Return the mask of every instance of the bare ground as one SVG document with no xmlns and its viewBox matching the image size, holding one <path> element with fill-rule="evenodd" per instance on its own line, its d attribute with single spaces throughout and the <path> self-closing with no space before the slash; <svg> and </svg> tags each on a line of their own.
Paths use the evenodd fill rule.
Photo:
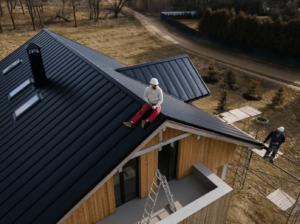
<svg viewBox="0 0 300 224">
<path fill-rule="evenodd" d="M 107 55 L 127 65 L 132 65 L 176 56 L 188 53 L 200 75 L 205 75 L 206 67 L 210 58 L 191 52 L 187 51 L 183 48 L 151 33 L 144 27 L 133 17 L 127 14 L 121 14 L 119 19 L 108 18 L 107 20 L 102 20 L 96 23 L 92 21 L 88 20 L 88 12 L 83 10 L 78 12 L 79 28 L 74 28 L 72 22 L 68 23 L 60 21 L 44 25 L 49 29 Z M 233 70 L 237 77 L 237 84 L 238 90 L 230 93 L 230 100 L 229 109 L 239 108 L 243 106 L 249 105 L 263 112 L 263 116 L 270 120 L 270 125 L 258 128 L 251 119 L 236 123 L 237 127 L 241 128 L 255 136 L 257 131 L 258 139 L 262 141 L 268 133 L 280 126 L 284 126 L 286 130 L 287 143 L 283 144 L 281 150 L 285 155 L 299 163 L 300 161 L 300 154 L 297 148 L 300 141 L 300 136 L 298 133 L 300 129 L 300 93 L 292 89 L 286 89 L 286 98 L 284 106 L 277 108 L 271 108 L 270 103 L 275 90 L 279 87 L 279 83 L 271 82 L 262 78 L 256 77 L 261 83 L 263 91 L 263 100 L 255 102 L 247 102 L 241 95 L 245 92 L 250 81 L 253 77 L 240 70 L 234 69 Z M 252 187 L 246 182 L 244 189 L 239 192 L 236 191 L 231 203 L 227 221 L 228 224 L 235 223 L 285 223 L 284 217 L 276 213 L 280 210 L 273 205 Z M 25 23 L 16 31 L 11 30 L 10 20 L 6 18 L 4 22 L 5 27 L 4 34 L 0 34 L 0 61 L 36 34 L 39 31 L 31 31 L 31 24 L 24 21 L 24 17 L 21 13 L 20 9 L 17 8 L 16 23 L 19 24 Z M 279 186 L 290 195 L 295 198 L 300 191 L 299 186 L 290 182 L 298 182 L 289 176 L 255 155 L 250 167 L 252 169 L 259 169 L 258 164 L 270 174 L 289 181 L 284 181 L 274 178 L 275 185 Z M 220 96 L 221 87 L 224 77 L 224 72 L 233 68 L 217 62 L 216 65 L 219 72 L 218 78 L 221 80 L 216 84 L 207 84 L 212 94 L 208 97 L 192 103 L 213 115 Z M 270 194 L 274 189 L 253 175 L 249 173 L 247 179 L 266 194 Z M 299 175 L 299 168 L 283 158 L 279 158 L 276 163 L 295 175 Z M 229 170 L 225 181 L 232 187 L 233 175 Z M 235 170 L 236 161 L 229 165 L 230 170 Z M 103 17 L 109 10 L 104 10 L 101 15 Z M 261 175 L 266 178 L 266 174 Z M 273 185 L 273 181 L 269 180 Z"/>
</svg>

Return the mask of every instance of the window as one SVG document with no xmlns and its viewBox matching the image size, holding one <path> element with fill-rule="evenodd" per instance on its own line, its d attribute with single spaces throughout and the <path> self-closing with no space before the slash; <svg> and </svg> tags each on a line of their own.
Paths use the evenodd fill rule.
<svg viewBox="0 0 300 224">
<path fill-rule="evenodd" d="M 22 59 L 19 59 L 17 60 L 9 66 L 2 71 L 2 74 L 3 76 L 11 70 L 18 65 L 23 62 Z"/>
<path fill-rule="evenodd" d="M 114 181 L 114 186 L 116 205 L 118 206 L 138 196 L 138 157 L 127 162 L 123 167 L 121 172 L 117 172 L 113 177 Z"/>
<path fill-rule="evenodd" d="M 10 92 L 8 97 L 9 101 L 13 98 L 23 90 L 31 84 L 34 83 L 33 79 L 30 78 L 28 79 L 12 91 Z"/>
<path fill-rule="evenodd" d="M 24 104 L 21 107 L 14 111 L 13 115 L 14 121 L 15 121 L 31 107 L 33 106 L 39 101 L 43 99 L 41 94 L 39 93 L 38 93 L 30 99 Z"/>
</svg>

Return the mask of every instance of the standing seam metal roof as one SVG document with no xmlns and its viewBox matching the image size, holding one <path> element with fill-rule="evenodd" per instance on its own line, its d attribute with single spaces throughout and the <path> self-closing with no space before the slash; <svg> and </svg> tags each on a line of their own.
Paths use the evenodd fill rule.
<svg viewBox="0 0 300 224">
<path fill-rule="evenodd" d="M 188 55 L 184 55 L 176 57 L 158 61 L 143 64 L 129 67 L 118 68 L 117 71 L 121 72 L 131 78 L 138 80 L 147 85 L 152 78 L 157 78 L 160 86 L 164 92 L 169 94 L 186 102 L 189 102 L 201 98 L 205 97 L 210 95 L 208 88 L 195 68 Z"/>
</svg>

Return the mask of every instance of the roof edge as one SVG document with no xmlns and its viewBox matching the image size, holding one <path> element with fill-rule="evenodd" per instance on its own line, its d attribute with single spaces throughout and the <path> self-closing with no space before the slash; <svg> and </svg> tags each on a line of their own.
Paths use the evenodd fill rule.
<svg viewBox="0 0 300 224">
<path fill-rule="evenodd" d="M 142 67 L 151 65 L 159 63 L 161 63 L 173 60 L 184 58 L 188 58 L 190 57 L 186 54 L 184 55 L 182 55 L 174 57 L 161 60 L 150 62 L 145 63 L 132 66 L 125 67 L 123 68 L 119 68 L 115 70 L 118 71 L 119 71 L 119 72 L 128 70 L 129 69 L 133 69 Z"/>
</svg>

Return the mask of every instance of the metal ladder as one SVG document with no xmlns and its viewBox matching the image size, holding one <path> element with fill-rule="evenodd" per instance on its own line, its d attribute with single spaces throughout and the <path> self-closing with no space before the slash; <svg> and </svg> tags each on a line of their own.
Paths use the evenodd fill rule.
<svg viewBox="0 0 300 224">
<path fill-rule="evenodd" d="M 169 208 L 170 208 L 172 212 L 176 212 L 177 210 L 174 203 L 173 196 L 171 193 L 166 177 L 162 175 L 158 169 L 157 170 L 154 175 L 152 183 L 147 197 L 145 206 L 141 221 L 136 224 L 149 224 L 151 220 L 153 213 L 157 200 L 161 186 L 162 186 L 164 190 L 169 203 Z M 154 191 L 153 188 L 155 185 L 157 188 L 157 192 Z M 155 182 L 155 178 L 157 178 L 159 183 L 158 182 L 158 186 Z M 151 196 L 152 192 L 153 193 L 155 197 L 154 200 Z M 148 215 L 148 219 L 144 216 Z M 150 213 L 147 211 L 151 209 Z"/>
</svg>

